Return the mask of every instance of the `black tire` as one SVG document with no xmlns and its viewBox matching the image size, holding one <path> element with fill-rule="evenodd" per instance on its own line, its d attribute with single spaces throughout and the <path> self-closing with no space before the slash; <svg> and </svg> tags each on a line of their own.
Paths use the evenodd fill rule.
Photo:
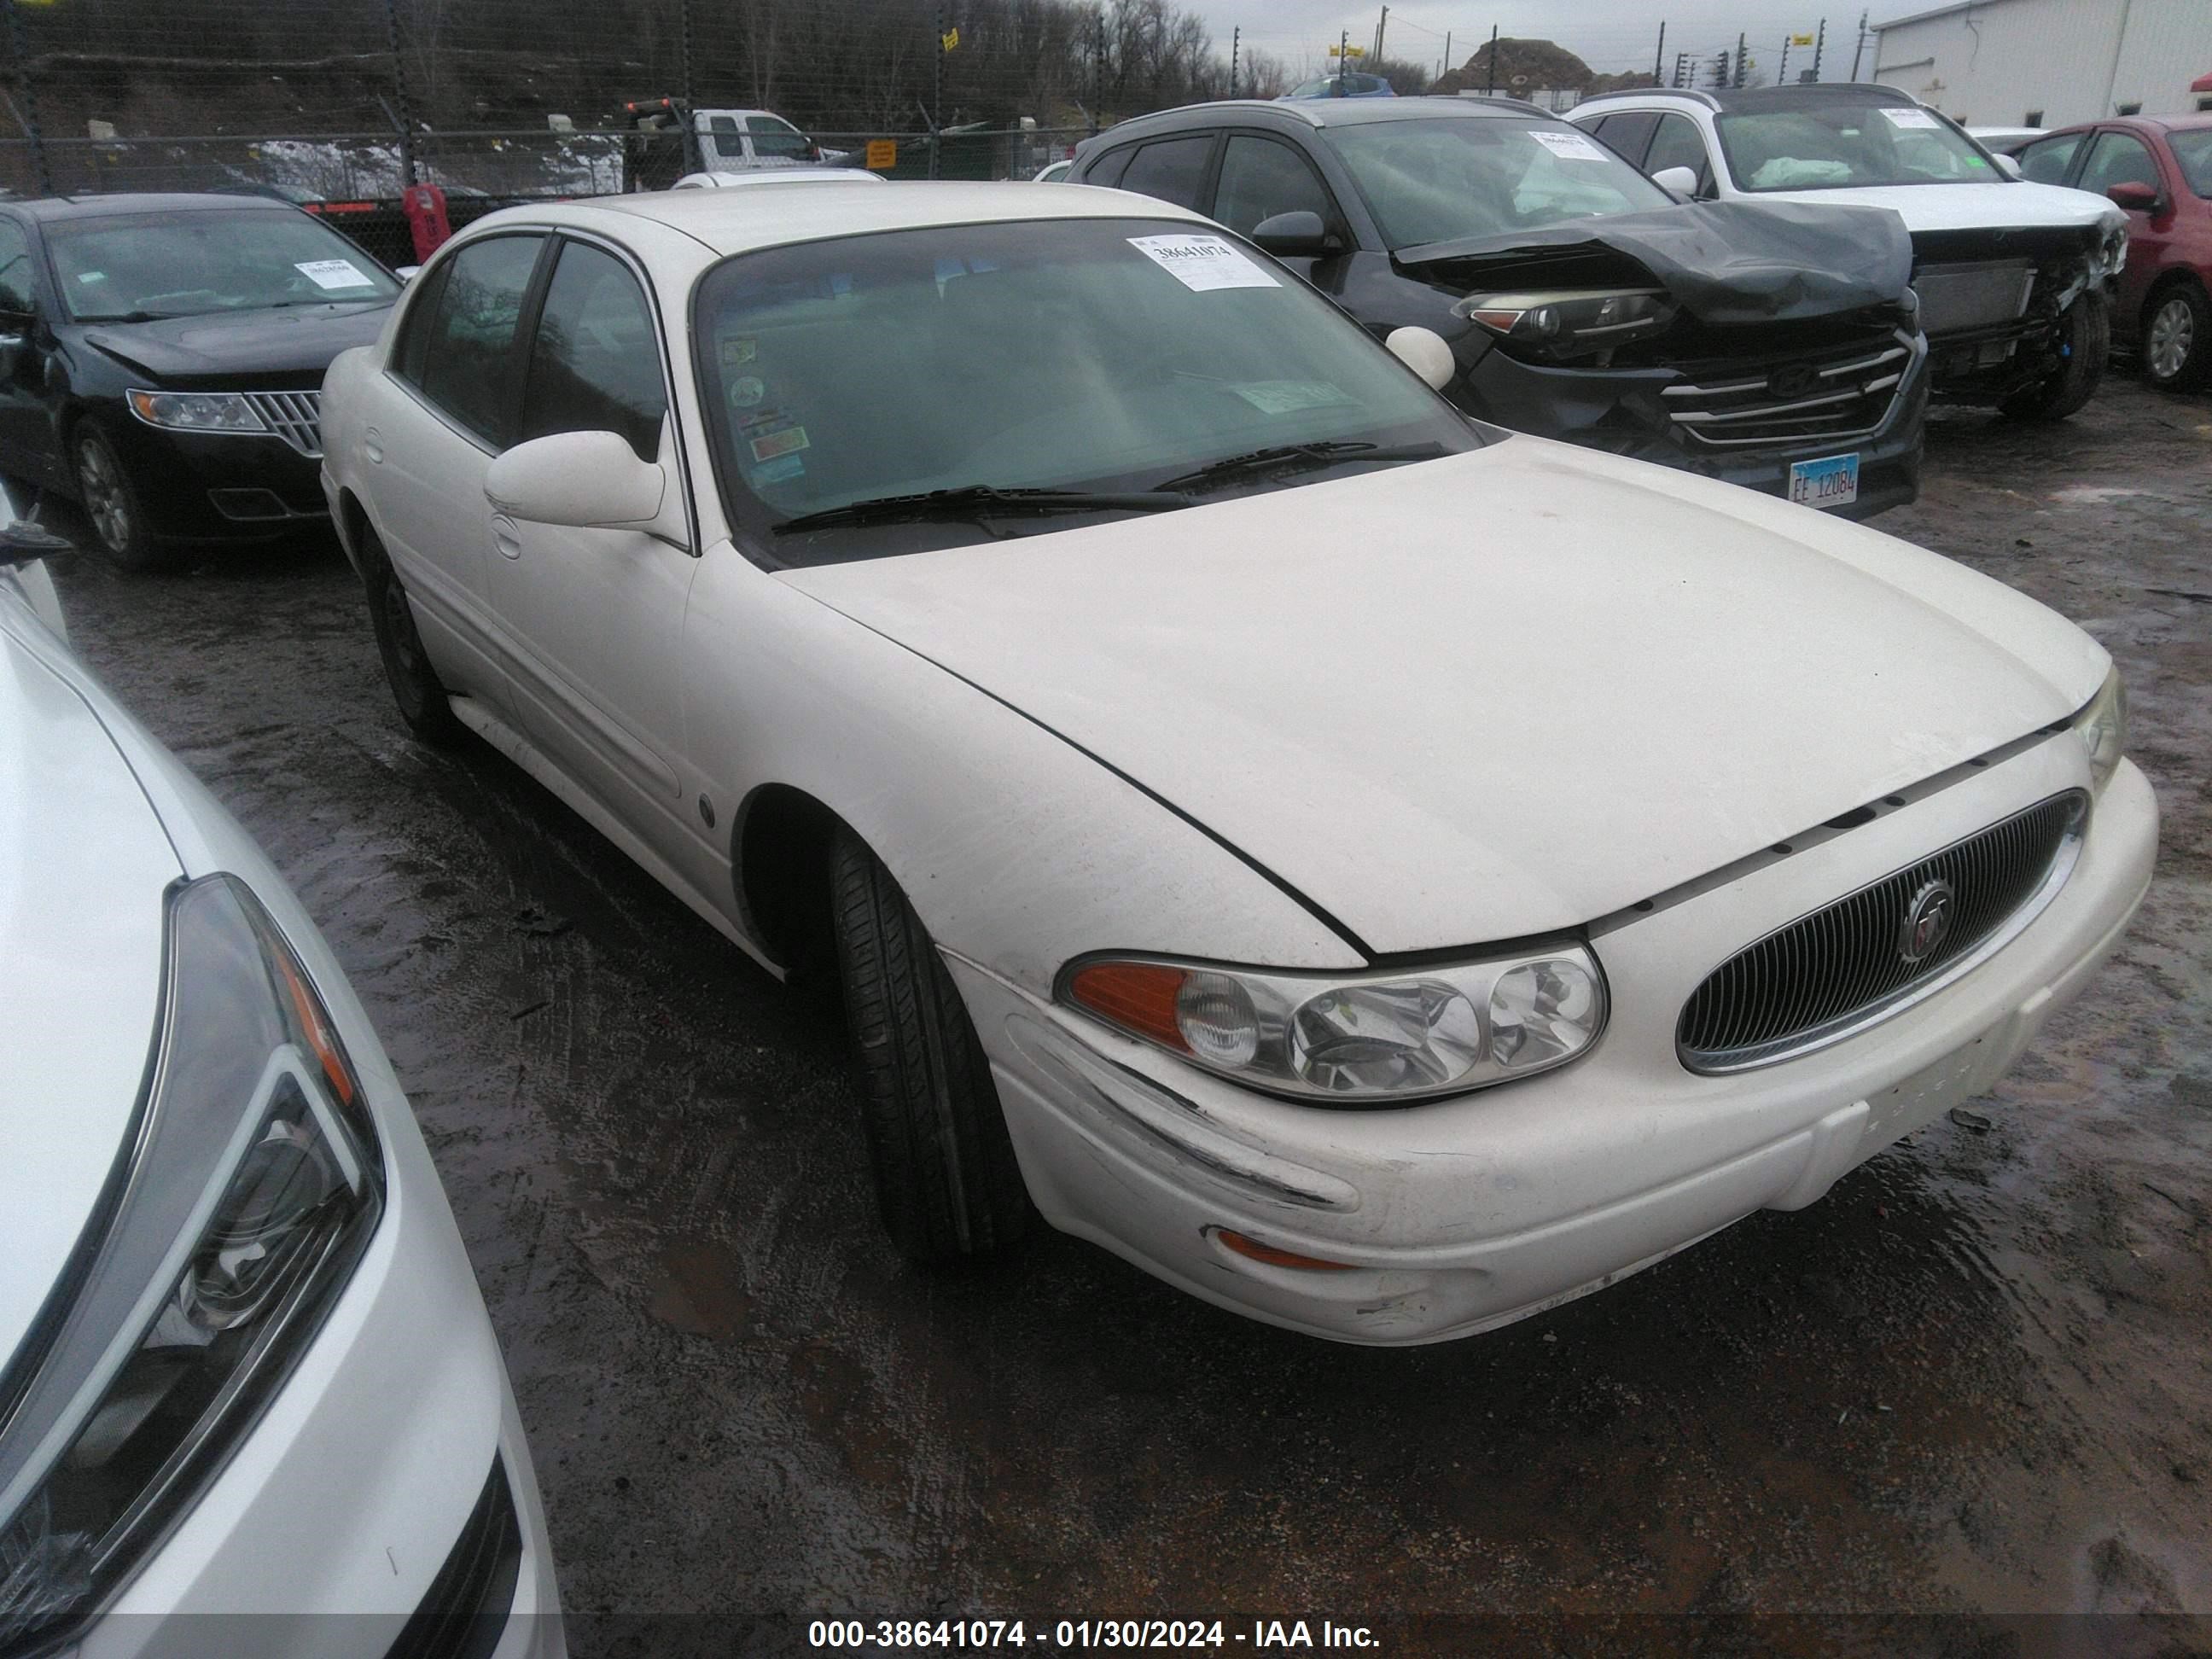
<svg viewBox="0 0 2212 1659">
<path fill-rule="evenodd" d="M 2143 372 L 2146 381 L 2162 391 L 2193 391 L 2212 381 L 2212 305 L 2203 289 L 2185 278 L 2169 283 L 2151 295 L 2143 312 L 2142 333 Z"/>
<path fill-rule="evenodd" d="M 112 444 L 96 427 L 80 425 L 70 438 L 70 456 L 83 517 L 90 529 L 92 548 L 116 568 L 131 574 L 171 574 L 186 568 L 191 560 L 181 549 L 155 536 L 149 527 L 139 492 Z"/>
<path fill-rule="evenodd" d="M 363 525 L 358 532 L 359 555 L 373 632 L 401 718 L 416 738 L 445 748 L 459 743 L 466 730 L 452 711 L 447 690 L 441 682 L 423 646 L 408 599 L 388 557 L 373 531 Z"/>
<path fill-rule="evenodd" d="M 899 1251 L 920 1263 L 947 1263 L 1000 1251 L 1025 1233 L 1034 1215 L 985 1058 L 961 997 L 924 927 L 889 872 L 856 837 L 841 830 L 830 854 L 832 918 L 849 1028 L 856 1052 L 866 1133 L 882 1222 Z"/>
<path fill-rule="evenodd" d="M 2054 421 L 2070 416 L 2087 402 L 2100 385 L 2111 349 L 2110 304 L 2102 291 L 2092 289 L 2080 295 L 2060 319 L 2061 364 L 2045 379 L 2006 398 L 2000 404 L 2001 412 L 2015 419 Z"/>
</svg>

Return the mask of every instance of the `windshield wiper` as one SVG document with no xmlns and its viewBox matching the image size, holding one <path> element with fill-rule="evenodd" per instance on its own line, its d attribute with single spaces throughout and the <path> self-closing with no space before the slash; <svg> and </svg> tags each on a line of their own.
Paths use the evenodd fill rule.
<svg viewBox="0 0 2212 1659">
<path fill-rule="evenodd" d="M 1194 487 L 1228 483 L 1245 475 L 1279 471 L 1310 471 L 1351 461 L 1397 462 L 1433 458 L 1444 453 L 1442 444 L 1433 443 L 1385 447 L 1367 441 L 1319 441 L 1309 443 L 1277 445 L 1225 458 L 1163 482 L 1156 489 L 1164 492 L 1183 491 Z"/>
<path fill-rule="evenodd" d="M 973 485 L 957 488 L 871 498 L 793 517 L 773 527 L 779 535 L 812 530 L 940 518 L 963 519 L 1097 511 L 1158 512 L 1191 505 L 1188 499 L 1165 489 L 1130 494 Z"/>
</svg>

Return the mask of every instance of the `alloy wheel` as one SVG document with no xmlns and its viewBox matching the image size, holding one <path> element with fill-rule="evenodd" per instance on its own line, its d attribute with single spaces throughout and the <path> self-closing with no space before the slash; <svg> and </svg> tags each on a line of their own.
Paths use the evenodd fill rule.
<svg viewBox="0 0 2212 1659">
<path fill-rule="evenodd" d="M 100 444 L 88 442 L 79 446 L 78 467 L 85 510 L 105 546 L 118 551 L 129 547 L 132 531 L 129 506 L 122 479 L 110 455 Z"/>
<path fill-rule="evenodd" d="M 2172 380 L 2179 374 L 2188 360 L 2195 343 L 2195 317 L 2188 301 L 2179 294 L 2167 300 L 2154 316 L 2148 335 L 2146 354 L 2153 374 L 2160 380 Z"/>
</svg>

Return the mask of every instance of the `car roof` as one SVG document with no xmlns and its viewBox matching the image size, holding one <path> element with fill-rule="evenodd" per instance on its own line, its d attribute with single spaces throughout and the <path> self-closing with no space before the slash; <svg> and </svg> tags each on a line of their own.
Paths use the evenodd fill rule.
<svg viewBox="0 0 2212 1659">
<path fill-rule="evenodd" d="M 709 189 L 653 191 L 509 209 L 488 216 L 471 227 L 569 225 L 620 238 L 625 221 L 646 220 L 678 231 L 718 255 L 827 238 L 939 226 L 1032 221 L 1130 217 L 1177 220 L 1210 226 L 1200 215 L 1152 198 L 1104 189 L 1024 182 L 943 182 L 887 180 L 883 188 L 859 191 L 827 185 L 815 189 L 796 185 L 775 190 Z"/>
<path fill-rule="evenodd" d="M 1413 97 L 1385 99 L 1232 100 L 1194 104 L 1133 118 L 1085 141 L 1084 149 L 1097 148 L 1128 132 L 1215 127 L 1269 116 L 1298 121 L 1316 129 L 1443 117 L 1543 118 L 1556 121 L 1564 118 L 1534 105 L 1502 97 Z"/>
<path fill-rule="evenodd" d="M 1861 102 L 1874 95 L 1906 106 L 1918 106 L 1920 100 L 1896 88 L 1881 83 L 1826 82 L 1739 89 L 1638 88 L 1596 94 L 1577 104 L 1573 112 L 1577 114 L 1593 104 L 1658 99 L 1675 99 L 1723 112 L 1754 113 L 1815 106 L 1826 103 Z"/>
<path fill-rule="evenodd" d="M 2208 112 L 2101 117 L 2045 130 L 2039 137 L 2072 134 L 2101 127 L 2136 128 L 2160 131 L 2188 131 L 2212 127 L 2212 111 Z"/>
<path fill-rule="evenodd" d="M 887 182 L 875 173 L 855 169 L 803 167 L 742 171 L 714 170 L 689 173 L 678 180 L 672 189 L 726 188 L 748 188 L 770 185 L 787 189 L 801 185 Z"/>
<path fill-rule="evenodd" d="M 23 199 L 6 204 L 43 222 L 151 213 L 168 214 L 216 210 L 288 214 L 300 211 L 293 204 L 276 198 L 256 195 L 221 193 L 149 192 L 59 196 Z"/>
</svg>

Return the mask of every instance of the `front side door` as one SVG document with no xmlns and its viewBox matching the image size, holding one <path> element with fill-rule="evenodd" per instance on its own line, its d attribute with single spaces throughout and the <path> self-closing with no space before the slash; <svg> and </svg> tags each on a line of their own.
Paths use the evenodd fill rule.
<svg viewBox="0 0 2212 1659">
<path fill-rule="evenodd" d="M 1686 116 L 1669 112 L 1661 113 L 1657 127 L 1652 135 L 1641 168 L 1647 177 L 1673 167 L 1686 167 L 1696 174 L 1698 182 L 1694 196 L 1698 199 L 1711 199 L 1717 193 L 1714 166 L 1704 137 L 1695 123 Z"/>
<path fill-rule="evenodd" d="M 561 527 L 504 517 L 495 519 L 490 582 L 522 730 L 564 771 L 650 842 L 664 849 L 681 839 L 684 781 L 679 771 L 681 698 L 676 665 L 685 598 L 697 563 L 692 550 L 635 529 Z M 659 463 L 679 505 L 686 487 L 668 402 L 659 330 L 645 285 L 626 259 L 605 245 L 564 237 L 559 242 L 527 354 L 516 442 L 570 431 L 614 431 L 643 459 Z"/>
<path fill-rule="evenodd" d="M 2090 146 L 2076 188 L 2103 195 L 2119 184 L 2139 184 L 2157 192 L 2156 211 L 2129 210 L 2129 254 L 2118 283 L 2116 319 L 2124 334 L 2133 335 L 2151 284 L 2164 264 L 2167 244 L 2175 227 L 2173 191 L 2163 180 L 2156 161 L 2147 143 L 2136 135 L 2115 129 L 2101 129 Z"/>
<path fill-rule="evenodd" d="M 486 470 L 511 438 L 520 374 L 517 337 L 546 240 L 541 232 L 490 236 L 466 243 L 434 266 L 410 304 L 383 385 L 359 439 L 366 465 L 359 470 L 368 511 L 409 598 L 431 657 L 451 689 L 507 706 L 506 685 L 496 647 L 490 575 L 494 525 L 483 488 Z"/>
</svg>

